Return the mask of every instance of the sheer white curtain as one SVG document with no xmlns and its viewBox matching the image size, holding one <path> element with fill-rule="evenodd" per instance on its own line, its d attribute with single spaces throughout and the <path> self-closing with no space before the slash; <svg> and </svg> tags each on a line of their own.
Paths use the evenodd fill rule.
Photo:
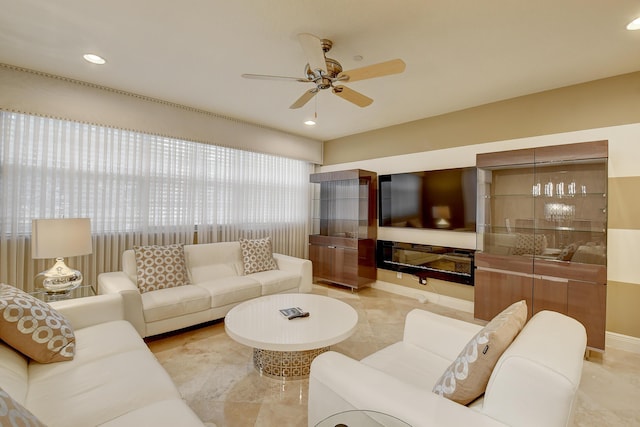
<svg viewBox="0 0 640 427">
<path fill-rule="evenodd" d="M 69 260 L 69 265 L 82 271 L 88 282 L 94 283 L 99 272 L 119 270 L 122 251 L 138 244 L 194 243 L 196 229 L 198 243 L 236 240 L 241 237 L 272 236 L 275 251 L 304 257 L 308 227 L 308 177 L 313 166 L 307 162 L 80 123 L 0 111 L 0 280 L 30 290 L 33 277 L 52 261 L 32 261 L 30 248 L 31 220 L 35 218 L 91 217 L 94 254 Z"/>
</svg>

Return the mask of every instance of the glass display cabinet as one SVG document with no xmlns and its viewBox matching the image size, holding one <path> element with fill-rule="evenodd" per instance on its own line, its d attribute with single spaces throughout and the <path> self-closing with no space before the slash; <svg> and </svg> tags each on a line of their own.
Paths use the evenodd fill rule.
<svg viewBox="0 0 640 427">
<path fill-rule="evenodd" d="M 356 169 L 343 171 L 312 174 L 309 181 L 313 184 L 312 233 L 309 237 L 309 257 L 313 264 L 313 274 L 316 279 L 347 286 L 356 289 L 367 285 L 376 280 L 375 244 L 377 235 L 376 220 L 377 176 L 374 172 Z"/>
<path fill-rule="evenodd" d="M 604 350 L 606 308 L 606 273 L 608 145 L 607 140 L 482 154 L 477 154 L 478 185 L 477 242 L 474 309 L 476 318 L 489 320 L 512 302 L 526 299 L 530 316 L 541 310 L 552 310 L 566 314 L 582 322 L 587 329 L 588 346 L 593 349 Z"/>
</svg>

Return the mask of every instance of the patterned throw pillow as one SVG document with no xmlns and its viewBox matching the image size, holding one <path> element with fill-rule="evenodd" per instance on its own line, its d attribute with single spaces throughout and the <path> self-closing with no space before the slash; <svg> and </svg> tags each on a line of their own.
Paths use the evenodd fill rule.
<svg viewBox="0 0 640 427">
<path fill-rule="evenodd" d="M 162 289 L 181 286 L 189 284 L 188 274 L 185 261 L 184 248 L 184 244 L 137 246 L 134 247 L 136 266 L 137 285 L 141 293 Z"/>
<path fill-rule="evenodd" d="M 10 285 L 0 284 L 0 338 L 13 348 L 34 360 L 41 363 L 50 363 L 71 360 L 75 354 L 75 337 L 74 332 L 68 320 L 49 305 L 24 292 Z"/>
<path fill-rule="evenodd" d="M 511 305 L 495 317 L 480 331 L 474 336 L 435 384 L 432 392 L 464 405 L 468 404 L 484 393 L 492 372 L 498 360 L 524 326 L 527 318 L 527 309 L 526 302 L 522 300 Z"/>
<path fill-rule="evenodd" d="M 272 250 L 271 237 L 252 240 L 240 239 L 240 244 L 243 258 L 244 274 L 246 275 L 263 271 L 273 270 L 277 270 L 278 268 L 272 254 Z"/>
<path fill-rule="evenodd" d="M 32 413 L 17 402 L 0 387 L 0 426 L 13 427 L 46 427 L 43 423 L 38 420 Z"/>
<path fill-rule="evenodd" d="M 513 253 L 515 255 L 540 255 L 546 250 L 547 246 L 547 240 L 545 235 L 537 234 L 528 234 L 518 233 L 516 237 L 516 244 Z"/>
</svg>

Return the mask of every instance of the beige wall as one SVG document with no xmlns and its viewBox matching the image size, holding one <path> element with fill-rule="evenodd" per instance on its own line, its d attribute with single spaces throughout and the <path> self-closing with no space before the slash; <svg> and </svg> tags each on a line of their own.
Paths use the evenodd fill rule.
<svg viewBox="0 0 640 427">
<path fill-rule="evenodd" d="M 324 142 L 324 165 L 391 156 L 526 137 L 640 122 L 640 72 L 624 75 L 498 102 L 408 123 Z"/>
<path fill-rule="evenodd" d="M 513 99 L 325 142 L 323 171 L 351 168 L 362 168 L 382 173 L 392 173 L 474 165 L 476 153 L 599 140 L 609 140 L 608 272 L 607 331 L 640 338 L 640 272 L 637 266 L 640 258 L 640 161 L 640 76 L 639 72 Z M 403 230 L 379 228 L 378 235 L 380 239 L 475 248 L 475 234 L 430 230 Z M 438 282 L 438 293 L 472 301 L 472 292 L 461 290 L 457 284 Z M 379 279 L 415 289 L 420 286 L 410 278 L 397 279 L 394 274 L 379 270 Z"/>
<path fill-rule="evenodd" d="M 316 164 L 322 161 L 322 142 L 228 118 L 193 108 L 80 81 L 16 67 L 0 63 L 0 108 L 9 111 L 58 118 L 181 139 L 271 154 L 308 161 Z"/>
</svg>

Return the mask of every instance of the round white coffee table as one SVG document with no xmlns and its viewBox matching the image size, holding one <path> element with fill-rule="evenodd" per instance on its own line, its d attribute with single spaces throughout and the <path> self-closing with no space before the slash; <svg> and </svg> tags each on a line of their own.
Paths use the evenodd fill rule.
<svg viewBox="0 0 640 427">
<path fill-rule="evenodd" d="M 254 348 L 253 355 L 254 365 L 261 374 L 278 379 L 296 379 L 308 377 L 311 363 L 316 356 L 328 350 L 330 346 L 346 339 L 354 332 L 358 319 L 356 311 L 349 305 L 339 300 L 319 295 L 318 294 L 278 294 L 260 297 L 241 303 L 229 311 L 224 320 L 226 333 L 237 342 Z M 278 310 L 292 307 L 298 307 L 310 313 L 309 317 L 288 319 Z"/>
</svg>

